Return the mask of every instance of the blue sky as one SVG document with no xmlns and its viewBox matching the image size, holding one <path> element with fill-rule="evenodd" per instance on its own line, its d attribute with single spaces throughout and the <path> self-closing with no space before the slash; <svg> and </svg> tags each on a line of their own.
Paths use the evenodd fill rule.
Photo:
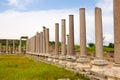
<svg viewBox="0 0 120 80">
<path fill-rule="evenodd" d="M 87 39 L 87 43 L 91 42 L 95 42 L 94 23 L 94 9 L 95 7 L 99 7 L 102 9 L 103 27 L 103 37 L 105 37 L 104 43 L 106 44 L 110 42 L 114 42 L 113 39 L 114 36 L 113 31 L 113 0 L 0 0 L 0 39 L 4 39 L 2 38 L 8 39 L 6 38 L 19 39 L 21 35 L 22 36 L 27 36 L 31 37 L 37 33 L 35 32 L 40 32 L 42 31 L 42 27 L 45 26 L 49 28 L 50 30 L 50 40 L 53 41 L 54 39 L 54 29 L 55 23 L 59 23 L 60 25 L 61 26 L 61 19 L 66 19 L 66 31 L 68 35 L 69 33 L 68 16 L 69 14 L 73 14 L 74 16 L 74 22 L 75 40 L 75 44 L 79 44 L 80 39 L 79 38 L 79 8 L 86 8 L 86 23 Z M 61 32 L 60 34 L 60 41 L 61 39 Z M 60 28 L 60 33 L 61 31 L 61 27 Z"/>
<path fill-rule="evenodd" d="M 77 8 L 84 7 L 89 8 L 93 8 L 95 6 L 96 2 L 96 0 L 63 0 L 65 1 L 61 0 L 0 0 L 0 8 L 1 6 L 0 11 L 5 11 L 9 9 L 14 9 L 20 11 L 28 11 L 39 10 L 43 10 L 58 9 L 66 9 Z M 22 9 L 21 7 L 22 5 Z"/>
</svg>

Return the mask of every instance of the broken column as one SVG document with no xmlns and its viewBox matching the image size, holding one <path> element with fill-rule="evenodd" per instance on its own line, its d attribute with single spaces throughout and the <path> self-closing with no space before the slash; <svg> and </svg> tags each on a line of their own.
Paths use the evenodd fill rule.
<svg viewBox="0 0 120 80">
<path fill-rule="evenodd" d="M 120 33 L 120 0 L 113 0 L 114 5 L 113 3 L 114 15 L 114 64 L 112 68 L 113 69 L 107 70 L 106 69 L 106 73 L 105 73 L 108 78 L 108 80 L 120 80 L 120 35 L 119 37 Z"/>
<path fill-rule="evenodd" d="M 86 68 L 90 68 L 90 63 L 89 65 L 90 59 L 87 57 L 86 52 L 86 25 L 85 12 L 85 8 L 80 8 L 80 54 L 78 59 L 77 60 L 78 64 L 77 64 L 79 69 L 81 70 L 82 69 Z"/>
<path fill-rule="evenodd" d="M 103 74 L 108 64 L 108 61 L 104 60 L 103 44 L 103 37 L 102 24 L 102 15 L 101 8 L 96 7 L 95 10 L 95 38 L 96 52 L 96 59 L 95 59 L 90 63 L 92 63 L 92 67 L 91 71 L 101 74 Z"/>
</svg>

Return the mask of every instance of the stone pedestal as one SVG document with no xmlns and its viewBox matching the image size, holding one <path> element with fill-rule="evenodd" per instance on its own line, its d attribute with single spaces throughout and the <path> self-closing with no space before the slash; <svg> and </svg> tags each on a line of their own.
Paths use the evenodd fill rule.
<svg viewBox="0 0 120 80">
<path fill-rule="evenodd" d="M 87 71 L 91 69 L 90 59 L 87 57 L 82 57 L 78 58 L 76 62 L 77 62 L 76 70 L 77 69 L 81 71 Z"/>
<path fill-rule="evenodd" d="M 106 80 L 120 80 L 120 64 L 113 64 L 115 65 L 111 68 L 113 69 L 107 69 L 105 73 L 105 75 L 106 75 L 108 79 Z"/>
<path fill-rule="evenodd" d="M 58 55 L 54 55 L 53 58 L 53 63 L 55 64 L 59 64 L 59 56 Z"/>
<path fill-rule="evenodd" d="M 65 67 L 67 62 L 66 60 L 66 56 L 59 56 L 59 65 Z"/>
<path fill-rule="evenodd" d="M 92 67 L 91 71 L 96 72 L 94 73 L 104 74 L 104 73 L 108 67 L 107 68 L 108 62 L 108 61 L 101 59 L 93 59 L 95 60 L 91 61 L 92 65 Z"/>
<path fill-rule="evenodd" d="M 66 65 L 68 68 L 75 69 L 76 63 L 75 64 L 76 58 L 77 57 L 68 55 L 66 56 L 67 64 Z"/>
</svg>

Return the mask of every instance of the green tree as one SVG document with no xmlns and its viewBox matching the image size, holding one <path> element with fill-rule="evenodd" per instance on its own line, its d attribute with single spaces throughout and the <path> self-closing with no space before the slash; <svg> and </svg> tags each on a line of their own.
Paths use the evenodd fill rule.
<svg viewBox="0 0 120 80">
<path fill-rule="evenodd" d="M 95 47 L 95 44 L 93 43 L 88 43 L 88 47 Z"/>
<path fill-rule="evenodd" d="M 110 48 L 114 48 L 114 44 L 113 43 L 109 43 L 108 47 Z"/>
</svg>

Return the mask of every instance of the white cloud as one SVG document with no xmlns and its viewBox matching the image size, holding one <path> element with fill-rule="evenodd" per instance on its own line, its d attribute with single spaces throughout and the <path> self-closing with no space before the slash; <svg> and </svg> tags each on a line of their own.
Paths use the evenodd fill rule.
<svg viewBox="0 0 120 80">
<path fill-rule="evenodd" d="M 21 9 L 25 8 L 25 6 L 33 1 L 34 0 L 6 0 L 8 1 L 8 5 L 16 8 L 21 8 Z"/>
</svg>

